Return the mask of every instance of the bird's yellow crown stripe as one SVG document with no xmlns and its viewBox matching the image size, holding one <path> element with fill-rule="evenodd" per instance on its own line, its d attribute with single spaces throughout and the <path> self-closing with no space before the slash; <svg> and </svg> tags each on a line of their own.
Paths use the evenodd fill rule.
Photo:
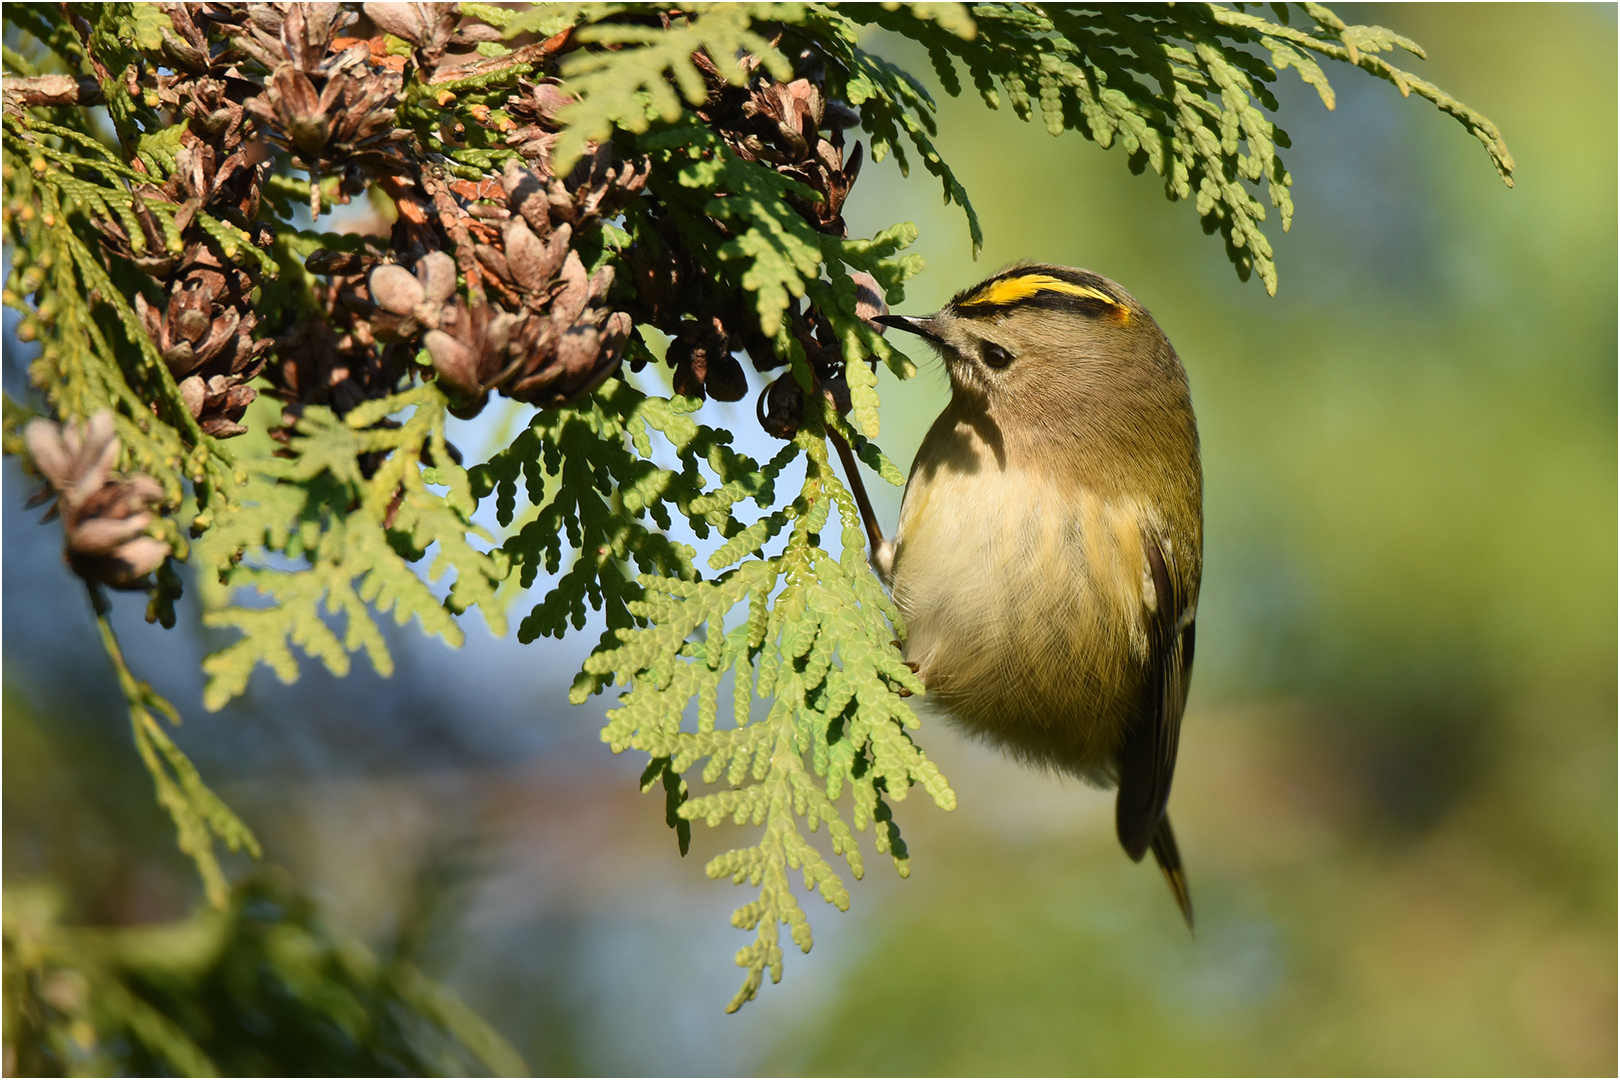
<svg viewBox="0 0 1620 1080">
<path fill-rule="evenodd" d="M 1100 301 L 1114 307 L 1122 307 L 1117 300 L 1098 290 L 1061 279 L 1047 274 L 1035 273 L 1002 278 L 992 281 L 971 296 L 959 302 L 960 307 L 1012 305 L 1031 298 L 1042 292 L 1051 292 Z"/>
</svg>

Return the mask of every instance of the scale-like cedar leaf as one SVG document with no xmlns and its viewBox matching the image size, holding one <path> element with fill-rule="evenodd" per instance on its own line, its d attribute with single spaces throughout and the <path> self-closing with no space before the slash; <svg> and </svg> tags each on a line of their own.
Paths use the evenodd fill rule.
<svg viewBox="0 0 1620 1080">
<path fill-rule="evenodd" d="M 704 76 L 692 60 L 693 53 L 704 52 L 734 85 L 745 85 L 749 73 L 736 62 L 743 55 L 754 57 L 779 80 L 791 78 L 792 66 L 752 24 L 758 19 L 795 20 L 798 5 L 740 4 L 693 4 L 666 25 L 659 25 L 659 15 L 649 10 L 645 26 L 632 23 L 598 23 L 578 30 L 579 41 L 614 48 L 574 52 L 563 67 L 566 88 L 582 100 L 563 111 L 560 117 L 567 125 L 555 151 L 556 170 L 565 174 L 589 142 L 605 141 L 615 129 L 644 132 L 655 118 L 673 124 L 682 114 L 682 103 L 700 106 L 708 94 Z"/>
<path fill-rule="evenodd" d="M 391 674 L 393 661 L 371 611 L 392 612 L 397 623 L 416 617 L 425 631 L 458 646 L 465 636 L 453 615 L 477 603 L 496 635 L 505 634 L 505 617 L 496 601 L 496 586 L 506 575 L 505 557 L 473 547 L 468 536 L 494 541 L 469 520 L 473 504 L 466 475 L 451 462 L 444 442 L 445 400 L 432 384 L 352 410 L 342 421 L 320 407 L 307 410 L 292 442 L 294 457 L 257 459 L 238 501 L 222 512 L 196 546 L 199 562 L 215 571 L 202 579 L 207 625 L 241 630 L 242 637 L 205 659 L 205 706 L 216 710 L 244 690 L 253 670 L 262 662 L 289 683 L 299 673 L 293 646 L 320 660 L 337 676 L 348 673 L 350 652 L 364 650 L 379 674 Z M 455 570 L 449 598 L 441 601 L 409 563 L 436 542 L 440 547 L 428 578 Z M 421 462 L 430 455 L 436 478 L 450 482 L 449 498 L 428 492 Z M 267 606 L 235 605 L 238 589 L 252 589 L 271 600 Z M 357 465 L 362 454 L 389 455 L 369 479 Z M 409 409 L 412 415 L 396 428 L 367 427 L 390 414 Z M 304 564 L 292 571 L 262 561 L 272 552 Z M 344 617 L 342 638 L 326 622 L 325 613 Z"/>
</svg>

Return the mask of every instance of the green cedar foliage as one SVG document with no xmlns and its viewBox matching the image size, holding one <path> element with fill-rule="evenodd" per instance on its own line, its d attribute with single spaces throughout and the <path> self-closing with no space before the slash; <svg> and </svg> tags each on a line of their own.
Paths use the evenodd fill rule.
<svg viewBox="0 0 1620 1080">
<path fill-rule="evenodd" d="M 275 872 L 258 873 L 235 886 L 220 910 L 207 909 L 181 922 L 106 930 L 65 926 L 58 920 L 58 898 L 42 888 L 6 890 L 4 928 L 6 1046 L 10 1071 L 29 1076 L 472 1075 L 524 1076 L 529 1071 L 516 1051 L 448 989 L 426 977 L 412 960 L 411 925 L 380 957 L 357 941 L 336 936 L 320 922 L 310 901 Z"/>
<path fill-rule="evenodd" d="M 244 636 L 206 659 L 204 705 L 215 710 L 244 691 L 254 667 L 265 663 L 287 683 L 297 679 L 298 661 L 290 645 L 320 659 L 334 675 L 347 675 L 350 652 L 364 650 L 376 671 L 392 674 L 392 660 L 371 612 L 392 612 L 401 625 L 416 616 L 425 631 L 459 647 L 464 635 L 454 616 L 477 604 L 498 637 L 507 632 L 503 610 L 493 603 L 496 585 L 507 576 L 505 555 L 476 547 L 471 540 L 494 541 L 469 518 L 475 506 L 465 470 L 451 460 L 445 441 L 445 398 L 428 382 L 410 391 L 369 402 L 339 419 L 323 408 L 308 409 L 289 444 L 293 457 L 260 457 L 244 468 L 249 476 L 196 545 L 195 560 L 212 571 L 198 577 L 209 626 L 238 628 Z M 441 601 L 412 568 L 435 542 L 439 550 L 427 569 L 429 580 L 455 570 L 448 597 Z M 271 598 L 270 605 L 233 606 L 235 591 L 250 588 Z M 271 553 L 309 565 L 303 572 L 290 573 L 265 565 Z M 321 609 L 344 618 L 345 634 L 340 639 L 323 618 Z M 395 428 L 372 426 L 396 411 L 409 417 Z M 384 462 L 368 477 L 360 464 L 371 454 Z"/>
<path fill-rule="evenodd" d="M 1504 182 L 1511 186 L 1514 162 L 1499 132 L 1488 119 L 1378 55 L 1399 47 L 1419 57 L 1426 55 L 1418 44 L 1380 26 L 1348 26 L 1321 4 L 1207 4 L 1139 5 L 981 4 L 971 10 L 978 34 L 953 33 L 913 11 L 889 10 L 894 5 L 848 5 L 850 14 L 924 43 L 941 83 L 953 96 L 962 90 L 958 66 L 966 70 L 987 105 L 998 109 L 1003 98 L 1027 122 L 1037 109 L 1049 132 L 1077 131 L 1105 149 L 1120 143 L 1135 174 L 1151 165 L 1172 200 L 1192 198 L 1206 233 L 1219 232 L 1242 280 L 1257 271 L 1268 292 L 1275 295 L 1277 280 L 1271 245 L 1260 227 L 1267 211 L 1250 187 L 1262 185 L 1286 232 L 1292 220 L 1291 178 L 1277 151 L 1291 145 L 1287 135 L 1266 113 L 1279 107 L 1268 85 L 1289 67 L 1318 92 L 1325 107 L 1334 109 L 1335 95 L 1316 57 L 1349 63 L 1395 84 L 1404 97 L 1416 92 L 1453 116 L 1483 143 Z M 1244 9 L 1271 9 L 1275 22 Z"/>
<path fill-rule="evenodd" d="M 1383 57 L 1418 45 L 1382 27 L 1348 26 L 1322 5 L 773 4 L 457 6 L 373 8 L 373 23 L 319 25 L 315 8 L 220 4 L 198 22 L 176 5 L 108 4 L 78 10 L 40 3 L 7 6 L 4 174 L 8 305 L 20 311 L 40 407 L 64 422 L 112 412 L 124 471 L 154 477 L 167 499 L 147 530 L 193 567 L 206 622 L 239 635 L 205 662 L 209 710 L 242 693 L 259 664 L 293 680 L 303 652 L 343 675 L 357 650 L 385 675 L 392 664 L 375 617 L 385 612 L 459 645 L 468 607 L 505 634 L 505 582 L 556 581 L 518 624 L 520 641 L 563 635 L 600 610 L 607 629 L 572 686 L 572 701 L 623 685 L 601 737 L 616 751 L 642 752 L 684 854 L 693 821 L 750 823 L 759 842 L 711 859 L 706 872 L 758 890 L 732 920 L 756 936 L 736 957 L 747 973 L 733 1010 L 782 973 L 781 925 L 804 951 L 812 939 L 791 875 L 841 909 L 850 901 L 845 881 L 807 836 L 825 825 L 831 850 L 860 878 L 862 830 L 905 876 L 909 857 L 891 810 L 916 784 L 947 810 L 956 795 L 912 738 L 919 683 L 893 644 L 905 626 L 866 563 L 856 498 L 828 455 L 836 436 L 890 484 L 904 479 L 878 447 L 876 362 L 907 378 L 916 370 L 857 310 L 871 284 L 896 305 L 920 267 L 910 223 L 851 239 L 836 214 L 856 170 L 841 129 L 856 123 L 872 157 L 921 163 L 965 214 L 975 252 L 983 239 L 967 194 L 935 147 L 935 103 L 916 79 L 861 45 L 870 26 L 921 42 L 948 94 L 970 81 L 986 104 L 1123 151 L 1134 173 L 1151 167 L 1171 200 L 1191 199 L 1205 232 L 1219 232 L 1238 273 L 1276 289 L 1266 203 L 1288 229 L 1293 211 L 1270 83 L 1289 68 L 1334 106 L 1322 59 L 1351 64 L 1435 103 L 1478 137 L 1509 184 L 1514 162 L 1491 122 Z M 216 904 L 228 893 L 212 844 L 258 849 L 153 717 L 179 717 L 128 670 L 103 618 L 143 758 Z M 215 325 L 244 326 L 239 355 L 291 363 L 298 325 L 321 324 L 342 337 L 353 394 L 322 397 L 282 369 L 243 362 L 203 400 L 176 380 L 188 360 L 176 265 L 212 283 Z M 718 375 L 740 350 L 798 405 L 781 451 L 762 464 L 732 448 L 732 433 L 699 420 L 704 392 L 733 401 Z M 553 379 L 535 357 L 505 360 L 507 319 L 549 319 L 564 295 L 578 298 L 569 362 L 590 378 L 520 393 L 511 373 Z M 493 391 L 538 405 L 510 445 L 466 469 L 446 439 L 447 416 L 474 412 Z M 299 223 L 365 190 L 401 217 L 388 237 L 341 237 Z M 245 131 L 270 136 L 270 163 L 227 191 L 196 162 L 241 150 Z M 798 101 L 814 119 L 810 149 L 749 127 L 773 101 Z M 276 443 L 238 425 L 246 379 L 289 405 Z M 660 362 L 666 342 L 681 393 L 649 396 L 611 370 Z M 519 220 L 524 169 L 552 187 L 524 236 L 485 223 Z M 149 619 L 171 626 L 181 578 L 167 564 L 150 584 Z M 708 319 L 728 353 L 697 374 L 689 341 Z M 278 71 L 334 89 L 351 76 L 363 91 L 304 103 Z M 6 401 L 5 450 L 19 454 L 30 408 Z M 378 260 L 414 267 L 422 284 L 376 288 Z M 423 250 L 453 254 L 457 281 L 434 286 Z M 503 536 L 484 533 L 472 514 L 492 494 Z M 678 522 L 711 548 L 705 555 L 669 535 Z M 553 242 L 571 253 L 562 269 L 533 253 Z M 830 527 L 841 530 L 837 559 L 820 542 Z M 352 49 L 337 32 L 376 35 Z"/>
</svg>

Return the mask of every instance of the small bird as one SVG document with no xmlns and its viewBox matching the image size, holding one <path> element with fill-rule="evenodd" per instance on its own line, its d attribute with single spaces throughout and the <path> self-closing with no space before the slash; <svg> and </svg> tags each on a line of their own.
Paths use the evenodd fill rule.
<svg viewBox="0 0 1620 1080">
<path fill-rule="evenodd" d="M 1190 928 L 1193 909 L 1167 809 L 1192 664 L 1202 548 L 1202 478 L 1197 431 L 1185 371 L 1174 349 L 1146 309 L 1115 282 L 1086 270 L 1026 262 L 1003 270 L 927 317 L 879 316 L 876 322 L 924 338 L 943 357 L 953 396 L 921 445 L 907 481 L 895 540 L 875 543 L 871 559 L 906 621 L 905 656 L 921 677 L 929 698 L 962 728 L 1028 764 L 1067 773 L 1099 786 L 1117 786 L 1116 835 L 1133 861 L 1152 849 Z"/>
</svg>

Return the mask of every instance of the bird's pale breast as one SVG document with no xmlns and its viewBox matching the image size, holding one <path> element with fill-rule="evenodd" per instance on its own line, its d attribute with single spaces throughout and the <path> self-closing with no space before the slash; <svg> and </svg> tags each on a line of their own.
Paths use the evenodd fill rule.
<svg viewBox="0 0 1620 1080">
<path fill-rule="evenodd" d="M 1138 707 L 1149 653 L 1143 615 L 1143 551 L 1140 507 L 1128 501 L 1109 500 L 1036 471 L 1005 465 L 982 445 L 972 468 L 958 457 L 952 465 L 918 469 L 908 482 L 897 539 L 892 588 L 907 625 L 906 657 L 918 665 L 930 699 L 969 731 L 1029 761 L 1104 782 L 1124 729 Z"/>
</svg>

